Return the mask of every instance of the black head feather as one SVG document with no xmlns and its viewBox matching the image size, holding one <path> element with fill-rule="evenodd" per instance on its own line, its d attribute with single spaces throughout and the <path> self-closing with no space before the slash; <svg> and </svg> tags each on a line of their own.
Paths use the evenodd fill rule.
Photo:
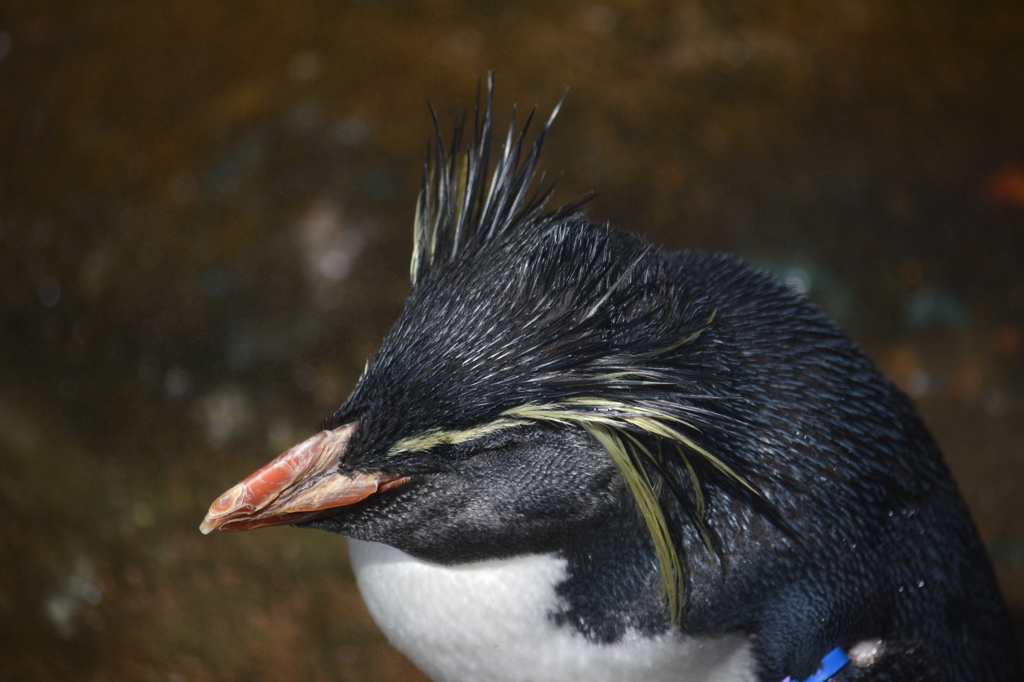
<svg viewBox="0 0 1024 682">
<path fill-rule="evenodd" d="M 480 97 L 478 93 L 471 139 L 466 150 L 461 151 L 464 122 L 456 111 L 456 126 L 447 154 L 436 112 L 430 107 L 435 133 L 433 145 L 427 147 L 420 195 L 417 202 L 414 226 L 414 249 L 409 272 L 413 286 L 434 267 L 450 261 L 470 244 L 480 245 L 514 230 L 528 229 L 535 223 L 548 223 L 571 214 L 584 199 L 546 214 L 544 208 L 553 193 L 555 182 L 545 185 L 545 176 L 534 186 L 535 174 L 545 137 L 564 100 L 558 102 L 524 157 L 525 139 L 536 112 L 535 106 L 521 129 L 517 133 L 515 107 L 495 166 L 491 170 L 490 161 L 493 114 L 493 73 L 488 78 L 486 105 L 481 115 Z"/>
</svg>

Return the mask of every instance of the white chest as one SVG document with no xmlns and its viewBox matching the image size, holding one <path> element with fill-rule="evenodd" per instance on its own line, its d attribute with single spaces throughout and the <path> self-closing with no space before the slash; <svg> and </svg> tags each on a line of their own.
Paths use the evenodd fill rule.
<svg viewBox="0 0 1024 682">
<path fill-rule="evenodd" d="M 564 578 L 565 562 L 552 556 L 534 555 L 448 567 L 423 562 L 387 545 L 349 539 L 349 550 L 360 591 L 372 615 L 391 643 L 436 682 L 561 682 L 586 679 L 590 682 L 677 681 L 741 682 L 755 679 L 755 664 L 749 639 L 738 634 L 712 639 L 671 636 L 652 638 L 630 635 L 611 645 L 594 644 L 568 629 L 555 626 L 547 616 L 557 607 L 556 585 Z"/>
</svg>

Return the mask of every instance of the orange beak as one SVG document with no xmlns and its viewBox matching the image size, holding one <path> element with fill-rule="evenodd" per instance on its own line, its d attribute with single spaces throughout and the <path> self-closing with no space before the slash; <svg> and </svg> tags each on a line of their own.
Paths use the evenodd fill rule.
<svg viewBox="0 0 1024 682">
<path fill-rule="evenodd" d="M 349 476 L 338 473 L 338 464 L 356 424 L 349 423 L 331 431 L 323 431 L 288 450 L 223 494 L 212 504 L 200 527 L 202 533 L 207 534 L 214 530 L 227 532 L 248 530 L 265 526 L 300 523 L 330 515 L 335 509 L 356 503 L 379 491 L 405 482 L 409 478 L 390 476 L 380 473 L 359 473 Z"/>
</svg>

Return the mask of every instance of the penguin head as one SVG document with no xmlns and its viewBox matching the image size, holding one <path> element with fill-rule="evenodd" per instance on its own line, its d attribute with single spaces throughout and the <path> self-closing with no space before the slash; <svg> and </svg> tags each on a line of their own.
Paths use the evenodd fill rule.
<svg viewBox="0 0 1024 682">
<path fill-rule="evenodd" d="M 514 118 L 495 167 L 487 174 L 492 109 L 489 102 L 464 154 L 459 154 L 459 129 L 448 153 L 440 143 L 426 169 L 418 206 L 410 293 L 400 316 L 344 405 L 324 421 L 321 432 L 277 458 L 216 500 L 201 528 L 204 532 L 240 530 L 287 523 L 305 525 L 391 545 L 419 558 L 444 564 L 556 551 L 574 538 L 601 528 L 615 515 L 639 516 L 646 525 L 670 603 L 676 608 L 683 574 L 668 518 L 676 506 L 700 525 L 703 501 L 695 462 L 749 488 L 741 476 L 701 446 L 699 431 L 713 413 L 704 406 L 711 348 L 703 336 L 716 314 L 703 299 L 694 299 L 672 274 L 663 256 L 643 240 L 588 221 L 575 204 L 544 213 L 551 186 L 533 189 L 532 176 L 552 115 L 526 155 Z"/>
</svg>

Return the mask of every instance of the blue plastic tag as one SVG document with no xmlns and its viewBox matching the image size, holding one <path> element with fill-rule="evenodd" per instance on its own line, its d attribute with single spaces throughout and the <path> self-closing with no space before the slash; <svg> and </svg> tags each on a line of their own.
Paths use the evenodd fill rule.
<svg viewBox="0 0 1024 682">
<path fill-rule="evenodd" d="M 824 682 L 831 677 L 841 669 L 849 662 L 849 658 L 843 650 L 837 647 L 825 655 L 822 659 L 820 668 L 802 682 Z M 791 677 L 787 676 L 782 682 L 793 682 Z"/>
</svg>

